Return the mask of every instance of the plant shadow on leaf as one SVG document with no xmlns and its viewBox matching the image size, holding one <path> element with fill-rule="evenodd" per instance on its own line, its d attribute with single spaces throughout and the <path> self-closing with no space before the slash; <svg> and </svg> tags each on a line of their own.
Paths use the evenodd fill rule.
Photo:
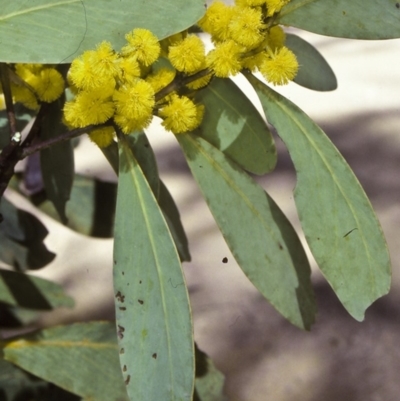
<svg viewBox="0 0 400 401">
<path fill-rule="evenodd" d="M 196 133 L 228 156 L 243 168 L 253 174 L 262 175 L 267 173 L 274 169 L 276 162 L 276 151 L 274 142 L 266 122 L 252 103 L 233 81 L 225 79 L 214 78 L 208 86 L 196 94 L 196 101 L 204 105 L 205 113 L 202 123 L 196 131 Z"/>
</svg>

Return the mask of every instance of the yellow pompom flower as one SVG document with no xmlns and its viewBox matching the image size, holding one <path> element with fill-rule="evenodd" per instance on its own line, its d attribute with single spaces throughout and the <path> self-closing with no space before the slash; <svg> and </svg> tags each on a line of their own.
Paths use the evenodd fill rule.
<svg viewBox="0 0 400 401">
<path fill-rule="evenodd" d="M 205 48 L 203 43 L 201 39 L 195 35 L 188 35 L 185 39 L 178 43 L 174 45 L 169 47 L 168 57 L 173 67 L 177 70 L 189 74 L 194 72 L 200 68 L 205 61 Z"/>
<path fill-rule="evenodd" d="M 122 83 L 135 81 L 136 79 L 140 77 L 141 72 L 140 67 L 137 61 L 135 56 L 128 57 L 122 57 L 118 59 L 119 72 L 118 73 L 118 78 Z"/>
<path fill-rule="evenodd" d="M 116 108 L 116 116 L 113 118 L 123 131 L 123 132 L 127 134 L 135 130 L 145 128 L 150 123 L 155 102 L 155 92 L 151 84 L 139 78 L 136 82 L 125 85 L 113 94 L 113 98 Z"/>
<path fill-rule="evenodd" d="M 40 101 L 51 103 L 60 97 L 64 91 L 65 85 L 64 80 L 62 76 L 56 69 L 52 68 L 44 68 L 37 75 L 33 75 L 27 82 L 35 91 Z"/>
<path fill-rule="evenodd" d="M 113 127 L 107 126 L 108 127 L 104 127 L 97 129 L 93 130 L 89 133 L 89 137 L 91 141 L 101 148 L 104 148 L 110 145 L 113 141 L 115 136 L 115 132 Z"/>
<path fill-rule="evenodd" d="M 194 103 L 188 98 L 184 96 L 180 97 L 177 95 L 173 95 L 170 102 L 159 111 L 159 115 L 163 120 L 162 125 L 168 130 L 176 134 L 182 134 L 193 130 L 198 127 L 201 121 L 201 111 L 199 111 Z"/>
<path fill-rule="evenodd" d="M 131 56 L 132 55 L 136 56 L 138 61 L 142 63 L 143 65 L 148 66 L 155 62 L 158 58 L 160 54 L 161 48 L 158 39 L 150 30 L 138 28 L 125 35 L 128 44 L 122 48 L 122 54 Z"/>
<path fill-rule="evenodd" d="M 116 109 L 120 114 L 124 114 L 128 117 L 136 118 L 140 118 L 141 116 L 151 114 L 153 108 L 155 103 L 154 95 L 155 93 L 153 87 L 147 82 L 139 78 L 136 82 L 122 87 L 114 93 L 113 98 L 116 105 Z"/>
<path fill-rule="evenodd" d="M 238 7 L 237 5 L 234 9 L 235 13 L 230 22 L 228 27 L 230 32 L 230 37 L 238 43 L 250 49 L 259 45 L 264 40 L 263 29 L 265 29 L 265 25 L 262 21 L 262 12 L 260 8 Z"/>
<path fill-rule="evenodd" d="M 233 7 L 228 6 L 221 1 L 216 1 L 208 8 L 203 18 L 199 20 L 198 25 L 206 32 L 211 33 L 213 41 L 222 41 L 226 40 L 230 38 L 230 34 L 228 26 L 233 15 Z"/>
<path fill-rule="evenodd" d="M 284 6 L 291 1 L 289 0 L 265 0 L 265 1 L 267 8 L 267 16 L 271 16 L 281 10 L 283 6 Z"/>
<path fill-rule="evenodd" d="M 84 52 L 81 56 L 73 60 L 68 74 L 68 78 L 78 89 L 85 90 L 91 90 L 99 88 L 104 88 L 107 90 L 114 89 L 115 85 L 115 80 L 112 74 L 108 71 L 99 69 L 98 65 L 98 56 L 95 51 L 90 50 Z"/>
<path fill-rule="evenodd" d="M 105 76 L 114 77 L 119 73 L 118 56 L 113 49 L 111 43 L 107 41 L 104 41 L 98 45 L 95 50 L 92 54 L 92 61 L 94 71 L 101 77 L 107 77 Z"/>
<path fill-rule="evenodd" d="M 206 64 L 208 68 L 212 69 L 214 73 L 217 77 L 226 78 L 230 76 L 238 73 L 242 68 L 240 58 L 243 48 L 232 40 L 230 40 L 216 45 L 215 49 L 209 52 L 206 57 Z"/>
<path fill-rule="evenodd" d="M 104 123 L 114 115 L 114 104 L 110 97 L 104 97 L 104 92 L 101 90 L 94 90 L 92 91 L 84 91 L 79 93 L 74 100 L 65 103 L 64 108 L 64 117 L 67 124 L 75 128 L 82 128 L 89 125 L 96 125 Z"/>
<path fill-rule="evenodd" d="M 269 51 L 269 58 L 266 58 L 259 68 L 260 71 L 266 80 L 271 83 L 275 85 L 283 85 L 294 79 L 297 73 L 299 66 L 295 54 L 286 47 L 283 47 L 273 53 Z"/>
<path fill-rule="evenodd" d="M 166 68 L 162 68 L 155 73 L 148 75 L 145 80 L 153 87 L 155 93 L 157 92 L 168 85 L 168 84 L 172 82 L 176 75 L 176 71 Z"/>
</svg>

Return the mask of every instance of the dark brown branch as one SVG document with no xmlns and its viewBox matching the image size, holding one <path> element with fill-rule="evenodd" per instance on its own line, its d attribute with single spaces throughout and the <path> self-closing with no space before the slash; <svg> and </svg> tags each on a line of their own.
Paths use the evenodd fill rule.
<svg viewBox="0 0 400 401">
<path fill-rule="evenodd" d="M 34 153 L 50 147 L 86 133 L 87 133 L 96 128 L 102 127 L 98 125 L 90 125 L 85 127 L 81 128 L 74 129 L 49 139 L 35 144 L 27 147 L 22 150 L 21 159 L 22 159 Z"/>
</svg>

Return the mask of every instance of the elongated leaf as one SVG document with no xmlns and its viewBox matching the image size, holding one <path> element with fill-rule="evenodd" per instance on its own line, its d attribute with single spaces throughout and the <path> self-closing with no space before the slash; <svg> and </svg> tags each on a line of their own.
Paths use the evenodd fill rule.
<svg viewBox="0 0 400 401">
<path fill-rule="evenodd" d="M 337 88 L 337 81 L 333 71 L 320 53 L 309 43 L 296 35 L 291 34 L 287 34 L 285 45 L 295 53 L 300 67 L 298 72 L 294 80 L 296 83 L 306 88 L 318 91 L 330 91 Z"/>
<path fill-rule="evenodd" d="M 198 131 L 200 136 L 205 139 L 227 155 L 244 169 L 254 174 L 262 175 L 274 169 L 277 159 L 274 141 L 266 123 L 257 110 L 244 93 L 229 79 L 214 78 L 206 88 L 197 93 L 196 100 L 205 106 L 205 115 L 202 123 Z"/>
<path fill-rule="evenodd" d="M 233 255 L 244 272 L 250 280 L 281 314 L 294 324 L 302 328 L 309 328 L 314 319 L 315 305 L 310 280 L 310 267 L 303 248 L 292 226 L 273 200 L 246 174 L 215 148 L 203 139 L 192 134 L 177 136 L 190 168 L 217 223 Z"/>
<path fill-rule="evenodd" d="M 269 121 L 274 125 L 289 151 L 297 172 L 297 184 L 294 194 L 300 219 L 307 241 L 316 260 L 323 273 L 350 314 L 357 320 L 363 320 L 365 309 L 378 298 L 389 291 L 390 281 L 390 260 L 385 240 L 379 223 L 369 201 L 354 174 L 338 151 L 318 126 L 295 105 L 251 75 L 246 76 L 254 87 L 259 96 Z"/>
<path fill-rule="evenodd" d="M 116 315 L 120 352 L 120 361 L 129 396 L 136 401 L 161 400 L 191 400 L 194 383 L 194 358 L 192 326 L 187 290 L 177 252 L 165 221 L 152 191 L 126 140 L 120 140 L 120 160 L 114 251 L 114 286 L 116 301 Z M 150 386 L 148 378 L 157 378 Z"/>
<path fill-rule="evenodd" d="M 82 234 L 102 238 L 107 238 L 113 236 L 113 230 L 117 187 L 115 183 L 104 182 L 99 180 L 78 175 L 75 175 L 69 201 L 66 203 L 66 213 L 68 216 L 68 222 L 67 227 Z M 59 215 L 51 202 L 47 200 L 45 194 L 41 193 L 29 197 L 36 207 L 56 220 L 61 222 Z"/>
<path fill-rule="evenodd" d="M 80 323 L 43 330 L 37 333 L 3 343 L 4 358 L 27 371 L 68 391 L 87 399 L 92 399 L 98 401 L 121 401 L 128 400 L 120 369 L 118 369 L 118 348 L 114 323 L 104 322 L 93 322 L 89 323 Z"/>
<path fill-rule="evenodd" d="M 292 26 L 319 34 L 336 37 L 360 39 L 388 39 L 400 37 L 400 12 L 399 3 L 394 0 L 292 0 L 282 9 L 276 21 L 280 24 Z"/>
<path fill-rule="evenodd" d="M 67 223 L 67 217 L 65 213 L 66 202 L 69 200 L 73 183 L 74 171 L 74 159 L 72 141 L 65 141 L 41 151 L 41 164 L 43 180 L 48 199 L 53 203 L 63 223 Z M 53 138 L 65 131 L 65 127 L 62 123 L 63 114 L 62 110 L 65 99 L 64 96 L 49 105 L 49 110 L 44 119 L 41 132 L 41 140 Z"/>
<path fill-rule="evenodd" d="M 191 259 L 188 242 L 180 217 L 179 211 L 172 197 L 164 183 L 160 179 L 160 190 L 159 194 L 158 203 L 162 211 L 167 224 L 174 241 L 176 247 L 181 261 L 190 261 Z"/>
<path fill-rule="evenodd" d="M 44 225 L 33 215 L 25 211 L 19 209 L 3 198 L 0 205 L 0 212 L 5 220 L 0 225 L 0 260 L 7 264 L 15 267 L 20 270 L 35 269 L 43 267 L 49 263 L 54 259 L 55 255 L 47 249 L 43 241 L 48 232 Z"/>
<path fill-rule="evenodd" d="M 21 273 L 0 269 L 0 302 L 15 306 L 31 309 L 42 310 L 50 310 L 59 306 L 72 307 L 74 304 L 73 299 L 65 294 L 62 287 L 50 281 Z"/>
<path fill-rule="evenodd" d="M 119 50 L 125 43 L 124 35 L 135 28 L 146 28 L 150 30 L 160 39 L 181 31 L 188 28 L 200 19 L 205 11 L 204 1 L 200 0 L 141 1 L 136 0 L 31 0 L 1 0 L 0 15 L 0 61 L 11 62 L 38 63 L 67 63 L 85 50 L 91 49 L 104 40 L 110 41 L 115 49 Z"/>
<path fill-rule="evenodd" d="M 152 177 L 153 185 L 153 193 L 158 189 L 158 197 L 157 201 L 163 213 L 169 229 L 180 257 L 181 261 L 190 261 L 191 259 L 188 245 L 188 241 L 181 221 L 178 209 L 171 195 L 163 182 L 158 178 L 158 170 L 155 157 L 146 136 L 146 142 L 143 142 L 144 150 L 144 155 L 147 155 L 147 159 L 144 158 L 145 163 L 141 163 L 141 159 L 137 160 L 142 169 L 147 177 Z M 117 143 L 113 143 L 108 148 L 102 148 L 103 152 L 116 173 L 118 174 L 118 166 L 119 160 Z M 150 172 L 146 172 L 147 165 Z M 157 176 L 154 175 L 156 172 Z"/>
<path fill-rule="evenodd" d="M 159 191 L 160 181 L 159 176 L 158 169 L 155 156 L 147 137 L 145 133 L 141 131 L 141 133 L 130 134 L 127 138 L 127 143 L 131 149 L 131 151 L 134 155 L 150 186 L 156 199 L 157 199 L 159 195 Z"/>
</svg>

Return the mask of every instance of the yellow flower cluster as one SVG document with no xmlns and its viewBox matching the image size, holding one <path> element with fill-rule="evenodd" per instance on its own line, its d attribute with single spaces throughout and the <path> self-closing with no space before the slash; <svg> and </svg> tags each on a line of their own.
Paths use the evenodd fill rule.
<svg viewBox="0 0 400 401">
<path fill-rule="evenodd" d="M 59 98 L 64 91 L 65 85 L 62 75 L 54 68 L 50 66 L 45 66 L 41 64 L 15 64 L 14 68 L 15 68 L 16 79 L 11 82 L 11 90 L 14 102 L 22 103 L 24 106 L 35 111 L 39 106 L 39 102 L 44 102 L 49 103 L 54 101 Z"/>
<path fill-rule="evenodd" d="M 177 73 L 193 74 L 205 67 L 204 47 L 198 36 L 190 35 L 185 37 L 181 34 L 168 38 L 165 55 L 169 57 L 168 66 L 160 67 L 160 58 L 162 47 L 166 45 L 166 40 L 162 43 L 147 29 L 135 29 L 125 36 L 127 43 L 118 53 L 114 50 L 109 42 L 103 42 L 94 50 L 87 51 L 72 62 L 68 75 L 68 80 L 75 95 L 74 99 L 65 104 L 64 115 L 66 124 L 74 128 L 103 124 L 112 120 L 126 134 L 145 129 L 151 122 L 153 115 L 162 117 L 164 126 L 175 133 L 184 133 L 192 130 L 200 124 L 203 112 L 188 98 L 169 94 L 156 102 L 155 95 L 173 81 Z M 92 140 L 101 147 L 107 146 L 114 140 L 114 131 L 110 126 L 92 131 L 89 135 Z"/>
<path fill-rule="evenodd" d="M 216 48 L 207 54 L 205 63 L 207 67 L 211 69 L 216 76 L 224 78 L 234 75 L 245 67 L 253 72 L 260 71 L 266 80 L 276 85 L 283 85 L 294 79 L 298 70 L 298 63 L 295 54 L 284 46 L 285 40 L 285 34 L 281 27 L 273 24 L 273 16 L 281 10 L 290 0 L 236 0 L 234 6 L 229 6 L 218 0 L 209 7 L 205 15 L 198 23 L 203 30 L 210 34 Z"/>
</svg>

